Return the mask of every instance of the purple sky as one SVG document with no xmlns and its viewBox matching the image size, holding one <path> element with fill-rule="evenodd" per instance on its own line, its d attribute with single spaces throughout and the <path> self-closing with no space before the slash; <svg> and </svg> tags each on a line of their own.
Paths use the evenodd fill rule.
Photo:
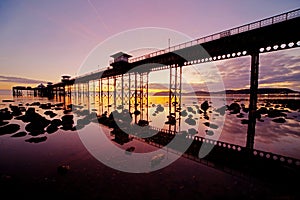
<svg viewBox="0 0 300 200">
<path fill-rule="evenodd" d="M 114 35 L 122 32 L 138 28 L 149 27 L 165 28 L 180 32 L 191 38 L 198 38 L 285 12 L 295 9 L 300 7 L 300 0 L 281 0 L 263 1 L 259 0 L 245 1 L 236 0 L 220 1 L 212 0 L 208 1 L 194 0 L 187 1 L 171 0 L 159 1 L 155 0 L 149 1 L 134 0 L 122 1 L 110 0 L 106 1 L 86 0 L 25 0 L 27 1 L 5 0 L 0 2 L 0 89 L 9 88 L 13 85 L 20 85 L 28 83 L 37 83 L 41 80 L 56 82 L 60 81 L 60 75 L 67 74 L 73 76 L 77 73 L 85 59 L 94 48 L 100 43 Z M 286 82 L 280 86 L 288 86 L 294 89 L 300 90 L 299 85 L 299 54 L 300 50 L 296 49 L 273 54 L 262 58 L 262 63 L 264 67 L 261 72 L 264 76 L 260 82 L 266 86 L 271 86 L 275 87 L 277 83 Z M 225 87 L 238 88 L 237 75 L 249 77 L 249 67 L 244 67 L 235 77 L 227 75 L 226 70 L 219 69 L 224 77 Z M 247 66 L 249 58 L 226 60 L 222 65 L 226 62 L 236 74 L 237 63 Z M 275 78 L 276 71 L 281 73 L 285 72 L 286 76 Z M 280 69 L 270 67 L 282 65 Z M 274 60 L 279 55 L 283 58 Z M 246 87 L 248 81 L 241 85 Z M 177 44 L 175 40 L 172 45 Z M 167 42 L 163 46 L 167 47 Z M 289 58 L 288 62 L 284 61 Z"/>
</svg>

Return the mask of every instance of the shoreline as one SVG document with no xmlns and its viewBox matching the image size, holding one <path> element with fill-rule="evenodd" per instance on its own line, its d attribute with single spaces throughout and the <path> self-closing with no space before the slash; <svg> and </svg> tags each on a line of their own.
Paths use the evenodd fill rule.
<svg viewBox="0 0 300 200">
<path fill-rule="evenodd" d="M 236 199 L 255 199 L 261 197 L 271 198 L 284 197 L 298 197 L 299 195 L 296 191 L 284 189 L 276 191 L 277 185 L 252 178 L 244 179 L 227 173 L 183 157 L 181 157 L 173 163 L 162 169 L 150 173 L 134 174 L 117 171 L 101 163 L 97 160 L 85 149 L 76 131 L 58 129 L 55 133 L 47 134 L 47 140 L 43 142 L 34 144 L 25 142 L 23 137 L 17 138 L 12 138 L 8 135 L 0 136 L 0 156 L 1 160 L 0 169 L 1 180 L 0 185 L 8 195 L 20 195 L 37 198 L 45 195 L 51 193 L 49 198 L 60 197 L 86 199 L 96 199 L 100 198 L 115 199 L 123 199 L 125 195 L 133 199 L 139 199 L 143 198 L 147 199 L 180 199 L 189 197 L 191 199 L 203 199 L 222 198 L 226 197 Z M 61 175 L 57 170 L 59 166 L 67 166 L 67 172 Z M 58 110 L 59 115 L 55 118 L 60 118 L 65 115 L 62 110 Z M 147 148 L 154 149 L 157 147 L 147 145 Z M 44 113 L 45 110 L 39 108 L 39 113 Z M 25 125 L 20 127 L 20 131 L 24 130 Z M 15 193 L 16 190 L 21 193 Z M 108 132 L 108 128 L 104 128 Z M 35 188 L 33 192 L 31 188 Z"/>
</svg>

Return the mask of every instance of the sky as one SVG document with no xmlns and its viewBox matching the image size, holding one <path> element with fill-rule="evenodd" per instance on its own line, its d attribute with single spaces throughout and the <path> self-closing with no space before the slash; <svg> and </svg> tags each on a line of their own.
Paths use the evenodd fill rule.
<svg viewBox="0 0 300 200">
<path fill-rule="evenodd" d="M 182 36 L 171 40 L 171 45 L 212 34 L 228 29 L 286 12 L 300 7 L 300 0 L 268 0 L 264 1 L 258 0 L 247 1 L 235 0 L 222 1 L 212 0 L 208 1 L 196 0 L 183 1 L 177 0 L 154 0 L 150 1 L 132 0 L 32 0 L 0 0 L 0 89 L 8 89 L 16 85 L 37 85 L 42 82 L 59 82 L 61 75 L 67 74 L 73 76 L 79 76 L 89 57 L 99 45 L 103 48 L 106 41 L 111 41 L 119 35 L 130 31 L 150 27 L 174 32 Z M 293 49 L 261 56 L 260 87 L 287 87 L 300 91 L 300 49 Z M 214 63 L 219 69 L 226 88 L 241 88 L 249 86 L 249 57 Z M 167 48 L 169 44 L 162 32 L 151 39 L 154 45 L 154 40 L 160 43 L 159 48 Z M 127 52 L 133 52 L 130 44 L 126 50 L 126 44 L 133 43 L 139 45 L 132 36 L 131 40 L 122 43 L 121 50 Z M 109 58 L 99 61 L 98 65 L 94 65 L 91 69 L 107 67 Z M 113 54 L 118 47 L 113 48 L 106 48 L 105 57 Z M 153 47 L 158 48 L 155 44 Z"/>
</svg>

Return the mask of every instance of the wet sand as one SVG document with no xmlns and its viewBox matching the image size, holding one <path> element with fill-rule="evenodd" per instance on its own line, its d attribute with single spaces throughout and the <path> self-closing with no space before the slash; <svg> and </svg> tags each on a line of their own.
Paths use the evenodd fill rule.
<svg viewBox="0 0 300 200">
<path fill-rule="evenodd" d="M 15 143 L 10 142 L 11 138 L 1 139 L 0 157 L 2 161 L 0 165 L 1 179 L 1 187 L 2 195 L 7 195 L 10 197 L 20 197 L 34 199 L 56 198 L 79 199 L 220 199 L 218 198 L 241 199 L 277 198 L 289 196 L 291 194 L 282 194 L 278 193 L 268 186 L 258 181 L 236 177 L 231 175 L 185 158 L 180 158 L 170 165 L 164 168 L 153 172 L 137 174 L 121 172 L 106 166 L 94 158 L 85 148 L 81 142 L 77 133 L 68 131 L 59 130 L 54 137 L 49 137 L 47 142 L 36 144 L 31 144 L 18 140 L 24 144 L 22 149 L 15 148 Z M 62 165 L 70 167 L 65 173 L 60 173 L 56 170 Z M 155 150 L 157 147 L 149 146 L 149 150 Z"/>
</svg>

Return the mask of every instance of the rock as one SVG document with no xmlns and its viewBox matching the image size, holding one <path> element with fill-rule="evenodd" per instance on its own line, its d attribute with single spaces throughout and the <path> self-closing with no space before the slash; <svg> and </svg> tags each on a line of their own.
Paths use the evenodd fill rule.
<svg viewBox="0 0 300 200">
<path fill-rule="evenodd" d="M 257 112 L 255 114 L 256 119 L 261 120 L 261 114 Z"/>
<path fill-rule="evenodd" d="M 25 112 L 26 110 L 26 108 L 22 106 L 19 107 L 19 108 L 21 112 Z"/>
<path fill-rule="evenodd" d="M 26 112 L 25 115 L 30 115 L 35 113 L 35 108 L 33 107 L 29 107 Z"/>
<path fill-rule="evenodd" d="M 215 134 L 214 133 L 212 130 L 205 130 L 206 134 L 207 135 L 211 136 Z"/>
<path fill-rule="evenodd" d="M 174 116 L 167 116 L 168 119 L 169 120 L 164 123 L 166 124 L 175 125 L 176 124 L 176 120 Z"/>
<path fill-rule="evenodd" d="M 69 121 L 73 120 L 74 116 L 72 115 L 65 115 L 61 117 L 61 120 L 64 121 Z"/>
<path fill-rule="evenodd" d="M 40 102 L 34 102 L 29 105 L 33 106 L 40 106 Z"/>
<path fill-rule="evenodd" d="M 187 111 L 189 112 L 193 112 L 193 108 L 191 107 L 187 107 Z"/>
<path fill-rule="evenodd" d="M 76 126 L 73 126 L 72 131 L 80 130 L 85 127 L 85 126 L 81 124 L 77 124 Z"/>
<path fill-rule="evenodd" d="M 27 132 L 23 131 L 16 133 L 10 137 L 23 137 L 27 135 Z"/>
<path fill-rule="evenodd" d="M 163 112 L 164 111 L 164 107 L 163 107 L 159 104 L 156 109 L 157 112 Z"/>
<path fill-rule="evenodd" d="M 10 122 L 4 121 L 0 121 L 0 126 L 3 126 L 8 124 Z"/>
<path fill-rule="evenodd" d="M 35 120 L 32 120 L 30 123 L 25 126 L 25 130 L 31 133 L 28 134 L 35 136 L 40 135 L 38 134 L 42 134 L 46 131 L 44 129 L 50 124 L 50 120 L 48 120 L 43 117 L 39 117 Z"/>
<path fill-rule="evenodd" d="M 72 112 L 72 110 L 68 109 L 63 111 L 64 114 L 68 114 Z"/>
<path fill-rule="evenodd" d="M 186 112 L 188 111 L 184 110 L 180 112 L 180 116 L 185 117 L 189 114 Z"/>
<path fill-rule="evenodd" d="M 39 108 L 44 109 L 51 109 L 51 103 L 48 103 L 44 104 L 40 104 Z"/>
<path fill-rule="evenodd" d="M 239 104 L 235 102 L 231 104 L 230 105 L 228 108 L 228 110 L 232 111 L 229 113 L 234 114 L 240 113 L 241 108 Z"/>
<path fill-rule="evenodd" d="M 143 127 L 144 126 L 148 126 L 149 124 L 150 123 L 146 120 L 139 120 L 138 123 L 138 125 Z"/>
<path fill-rule="evenodd" d="M 193 135 L 197 134 L 198 133 L 196 129 L 192 128 L 188 129 L 188 134 Z"/>
<path fill-rule="evenodd" d="M 190 124 L 188 125 L 195 126 L 196 125 L 196 121 L 195 120 L 191 118 L 187 118 L 185 121 L 185 123 Z"/>
<path fill-rule="evenodd" d="M 55 104 L 54 105 L 54 106 L 59 107 L 63 107 L 64 105 L 64 103 L 57 103 Z M 73 108 L 71 106 L 72 104 L 66 106 L 69 108 Z"/>
<path fill-rule="evenodd" d="M 240 113 L 237 115 L 235 115 L 239 118 L 243 118 L 244 116 L 244 114 Z"/>
<path fill-rule="evenodd" d="M 132 146 L 130 147 L 125 150 L 125 154 L 130 155 L 135 149 L 136 148 Z"/>
<path fill-rule="evenodd" d="M 58 126 L 52 124 L 50 125 L 46 128 L 46 132 L 49 134 L 56 132 L 58 130 Z"/>
<path fill-rule="evenodd" d="M 243 124 L 248 124 L 249 122 L 250 121 L 246 119 L 242 119 L 241 122 Z"/>
<path fill-rule="evenodd" d="M 278 123 L 285 123 L 287 121 L 283 118 L 275 118 L 277 119 L 273 119 L 272 121 Z"/>
<path fill-rule="evenodd" d="M 257 111 L 258 113 L 263 114 L 267 114 L 268 113 L 268 109 L 265 107 L 260 107 Z"/>
<path fill-rule="evenodd" d="M 158 154 L 154 156 L 153 156 L 151 160 L 151 167 L 154 167 L 160 163 L 165 157 L 165 155 L 163 154 Z"/>
<path fill-rule="evenodd" d="M 48 111 L 44 112 L 45 115 L 49 115 L 50 118 L 52 118 L 56 116 L 57 114 L 52 111 Z"/>
<path fill-rule="evenodd" d="M 213 129 L 218 129 L 218 125 L 210 123 L 211 122 L 207 122 L 203 123 L 204 125 Z"/>
<path fill-rule="evenodd" d="M 88 118 L 84 118 L 82 119 L 78 119 L 77 121 L 77 125 L 83 125 L 84 126 L 90 124 L 90 120 L 86 119 Z"/>
<path fill-rule="evenodd" d="M 200 106 L 203 111 L 206 112 L 208 110 L 209 106 L 208 101 L 204 101 Z"/>
<path fill-rule="evenodd" d="M 138 110 L 135 110 L 134 113 L 134 115 L 140 115 L 142 113 Z"/>
<path fill-rule="evenodd" d="M 62 123 L 63 122 L 59 119 L 53 119 L 50 123 L 51 125 L 60 126 Z"/>
<path fill-rule="evenodd" d="M 197 113 L 200 114 L 204 113 L 203 112 L 201 109 L 197 109 Z"/>
<path fill-rule="evenodd" d="M 12 113 L 6 108 L 7 109 L 1 109 L 0 112 L 0 121 L 7 120 L 11 120 L 13 117 Z"/>
<path fill-rule="evenodd" d="M 70 166 L 68 165 L 61 165 L 57 167 L 57 173 L 61 175 L 65 175 L 70 169 Z"/>
<path fill-rule="evenodd" d="M 225 106 L 223 106 L 215 110 L 216 112 L 223 116 L 225 114 L 227 107 Z"/>
<path fill-rule="evenodd" d="M 61 117 L 62 121 L 62 128 L 60 129 L 67 130 L 72 130 L 73 128 L 74 121 L 73 120 L 73 115 L 65 115 Z"/>
<path fill-rule="evenodd" d="M 204 119 L 209 120 L 209 116 L 208 115 L 204 115 Z"/>
<path fill-rule="evenodd" d="M 268 110 L 268 117 L 270 118 L 281 117 L 285 117 L 288 115 L 284 113 L 280 110 L 274 109 L 269 108 L 271 109 Z"/>
<path fill-rule="evenodd" d="M 14 100 L 7 99 L 3 99 L 2 102 L 14 102 Z"/>
<path fill-rule="evenodd" d="M 34 143 L 38 143 L 43 142 L 47 140 L 47 137 L 45 136 L 41 137 L 33 137 L 29 139 L 26 139 L 25 142 Z"/>
<path fill-rule="evenodd" d="M 0 135 L 11 134 L 16 132 L 20 129 L 20 125 L 16 124 L 10 124 L 0 127 Z"/>
<path fill-rule="evenodd" d="M 11 104 L 10 108 L 12 112 L 13 117 L 14 116 L 18 116 L 23 114 L 22 113 L 18 106 L 12 106 Z"/>
</svg>

